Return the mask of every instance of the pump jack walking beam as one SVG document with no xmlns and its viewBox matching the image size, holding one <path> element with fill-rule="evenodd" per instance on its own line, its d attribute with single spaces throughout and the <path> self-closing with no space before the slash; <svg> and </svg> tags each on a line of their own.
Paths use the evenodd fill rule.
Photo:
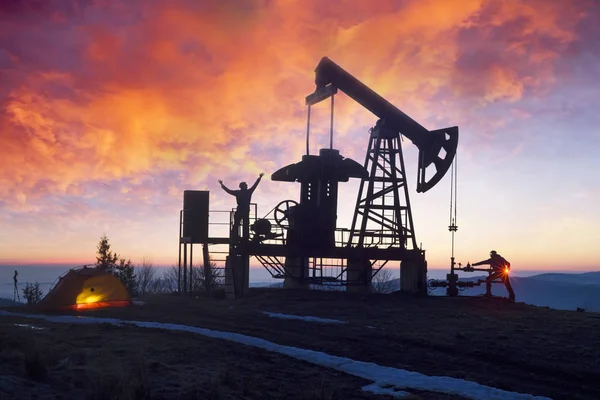
<svg viewBox="0 0 600 400">
<path fill-rule="evenodd" d="M 316 91 L 306 98 L 306 104 L 310 106 L 326 99 L 335 94 L 338 88 L 343 92 L 384 121 L 385 125 L 395 130 L 412 141 L 419 149 L 419 154 L 417 184 L 417 192 L 426 192 L 438 183 L 449 169 L 456 153 L 458 142 L 458 126 L 429 131 L 336 64 L 327 57 L 323 57 L 315 70 L 316 74 Z M 428 179 L 426 175 L 427 168 L 434 165 L 436 173 Z"/>
</svg>

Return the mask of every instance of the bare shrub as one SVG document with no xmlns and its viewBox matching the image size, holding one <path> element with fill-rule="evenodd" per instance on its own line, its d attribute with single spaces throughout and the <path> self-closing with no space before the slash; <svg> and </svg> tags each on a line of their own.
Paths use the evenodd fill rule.
<svg viewBox="0 0 600 400">
<path fill-rule="evenodd" d="M 397 289 L 392 272 L 388 269 L 383 268 L 373 277 L 372 284 L 373 292 L 387 294 L 392 292 Z"/>
<path fill-rule="evenodd" d="M 203 264 L 194 266 L 192 272 L 193 281 L 192 286 L 193 291 L 210 291 L 224 285 L 224 269 L 217 269 L 215 262 L 210 262 L 206 271 Z"/>
<path fill-rule="evenodd" d="M 141 281 L 140 284 L 144 289 L 144 294 L 173 293 L 177 292 L 178 288 L 178 266 L 172 266 L 166 269 L 153 267 L 148 267 L 146 272 L 141 272 L 147 276 L 139 277 Z M 137 267 L 141 270 L 144 267 Z"/>
<path fill-rule="evenodd" d="M 191 272 L 192 276 L 192 292 L 207 291 L 211 291 L 220 287 L 224 284 L 224 271 L 216 267 L 215 263 L 211 262 L 208 270 L 206 272 L 203 264 L 195 264 L 192 268 Z M 179 288 L 179 279 L 181 278 L 181 289 L 183 292 L 183 268 L 181 271 L 181 277 L 177 264 L 165 269 L 160 278 L 156 278 L 149 284 L 153 293 L 163 292 L 172 293 L 176 293 Z M 186 283 L 189 290 L 189 268 L 187 274 Z"/>
<path fill-rule="evenodd" d="M 137 294 L 142 296 L 154 292 L 150 289 L 159 289 L 156 284 L 155 280 L 156 271 L 152 263 L 143 258 L 142 264 L 136 268 L 135 273 L 135 281 Z"/>
<path fill-rule="evenodd" d="M 155 278 L 151 281 L 147 290 L 147 293 L 151 294 L 155 294 L 159 293 L 168 292 L 167 288 L 165 287 L 165 283 L 164 278 L 160 277 L 156 278 Z"/>
<path fill-rule="evenodd" d="M 160 278 L 162 282 L 162 291 L 167 292 L 174 293 L 178 291 L 178 287 L 179 273 L 177 265 L 173 265 L 164 271 L 162 277 Z"/>
</svg>

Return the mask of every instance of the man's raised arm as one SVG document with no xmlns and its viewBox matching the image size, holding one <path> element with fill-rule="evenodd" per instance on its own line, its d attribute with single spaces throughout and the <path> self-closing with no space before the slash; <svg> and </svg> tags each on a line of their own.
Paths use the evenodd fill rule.
<svg viewBox="0 0 600 400">
<path fill-rule="evenodd" d="M 264 175 L 265 174 L 261 172 L 255 183 L 250 187 L 249 191 L 252 192 L 255 190 L 261 180 L 261 179 Z"/>
<path fill-rule="evenodd" d="M 219 183 L 222 189 L 226 192 L 231 195 L 235 195 L 235 193 L 224 185 L 222 180 L 218 180 Z"/>
</svg>

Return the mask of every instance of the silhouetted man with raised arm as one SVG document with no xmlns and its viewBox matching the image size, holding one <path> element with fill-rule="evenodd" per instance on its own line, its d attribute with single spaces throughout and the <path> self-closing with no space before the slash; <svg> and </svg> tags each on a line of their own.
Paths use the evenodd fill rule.
<svg viewBox="0 0 600 400">
<path fill-rule="evenodd" d="M 265 174 L 261 172 L 255 183 L 249 189 L 246 182 L 241 182 L 239 185 L 240 190 L 231 190 L 224 185 L 222 180 L 218 180 L 219 183 L 224 191 L 236 197 L 237 204 L 237 208 L 234 215 L 234 222 L 231 234 L 237 238 L 239 237 L 239 225 L 243 220 L 243 238 L 248 241 L 249 237 L 249 217 L 251 198 L 252 194 Z"/>
<path fill-rule="evenodd" d="M 473 267 L 476 266 L 489 264 L 492 270 L 490 274 L 486 279 L 486 295 L 491 297 L 491 282 L 497 278 L 501 278 L 509 294 L 509 300 L 513 302 L 515 301 L 515 294 L 512 288 L 509 277 L 510 267 L 510 263 L 494 250 L 491 250 L 489 259 L 472 264 Z"/>
</svg>

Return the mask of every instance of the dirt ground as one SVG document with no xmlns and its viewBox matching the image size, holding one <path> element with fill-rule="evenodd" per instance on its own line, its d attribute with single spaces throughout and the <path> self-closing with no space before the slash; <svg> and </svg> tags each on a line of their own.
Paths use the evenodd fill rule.
<svg viewBox="0 0 600 400">
<path fill-rule="evenodd" d="M 560 311 L 482 298 L 412 298 L 395 295 L 356 295 L 340 292 L 313 292 L 255 289 L 245 299 L 229 300 L 201 296 L 195 298 L 166 295 L 147 298 L 145 305 L 127 308 L 87 311 L 84 315 L 176 323 L 255 336 L 277 343 L 431 375 L 456 377 L 511 391 L 547 396 L 556 399 L 600 399 L 600 314 Z M 319 399 L 386 398 L 363 393 L 360 388 L 370 382 L 283 356 L 242 345 L 191 334 L 128 327 L 63 325 L 35 321 L 34 325 L 47 328 L 39 331 L 13 325 L 25 319 L 0 317 L 0 397 L 12 392 L 62 394 L 67 398 L 116 398 L 99 396 L 105 386 L 123 398 L 304 398 Z M 271 318 L 264 311 L 344 320 L 347 324 L 329 324 Z M 27 348 L 35 348 L 45 374 L 26 366 L 32 363 Z M 437 393 L 417 392 L 414 399 L 457 399 Z M 4 346 L 12 340 L 22 344 Z"/>
</svg>

